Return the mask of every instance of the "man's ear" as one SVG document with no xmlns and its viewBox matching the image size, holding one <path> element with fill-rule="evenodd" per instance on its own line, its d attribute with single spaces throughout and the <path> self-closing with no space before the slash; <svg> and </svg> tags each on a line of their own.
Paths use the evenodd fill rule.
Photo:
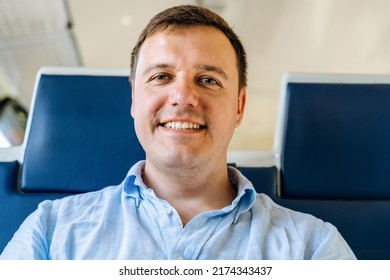
<svg viewBox="0 0 390 280">
<path fill-rule="evenodd" d="M 237 108 L 237 112 L 236 127 L 238 127 L 241 123 L 244 114 L 246 103 L 246 91 L 247 87 L 243 87 L 242 89 L 241 87 L 238 97 Z"/>
</svg>

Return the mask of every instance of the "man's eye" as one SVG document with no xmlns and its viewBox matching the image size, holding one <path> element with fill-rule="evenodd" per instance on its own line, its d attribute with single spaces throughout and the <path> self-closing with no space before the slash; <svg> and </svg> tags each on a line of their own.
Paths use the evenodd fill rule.
<svg viewBox="0 0 390 280">
<path fill-rule="evenodd" d="M 163 74 L 157 74 L 150 77 L 149 82 L 153 82 L 151 81 L 158 82 L 166 82 L 172 79 L 172 76 L 171 75 L 162 73 Z"/>
<path fill-rule="evenodd" d="M 155 76 L 151 79 L 158 81 L 162 81 L 167 80 L 169 79 L 168 75 L 162 74 L 160 74 Z"/>
<path fill-rule="evenodd" d="M 206 84 L 218 84 L 218 83 L 215 79 L 208 77 L 202 77 L 204 78 L 200 78 L 199 81 Z"/>
</svg>

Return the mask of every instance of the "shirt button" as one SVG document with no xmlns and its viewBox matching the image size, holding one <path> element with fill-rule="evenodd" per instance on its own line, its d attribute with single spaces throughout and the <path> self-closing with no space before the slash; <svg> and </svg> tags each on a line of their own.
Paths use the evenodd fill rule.
<svg viewBox="0 0 390 280">
<path fill-rule="evenodd" d="M 172 209 L 167 208 L 163 211 L 165 211 L 165 214 L 170 215 L 172 211 L 170 210 Z"/>
<path fill-rule="evenodd" d="M 185 259 L 181 256 L 179 256 L 175 259 L 178 260 L 183 260 Z"/>
</svg>

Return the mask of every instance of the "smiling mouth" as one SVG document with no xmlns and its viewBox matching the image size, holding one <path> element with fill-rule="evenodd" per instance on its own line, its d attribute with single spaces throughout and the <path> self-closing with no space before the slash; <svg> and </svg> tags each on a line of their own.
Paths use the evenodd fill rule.
<svg viewBox="0 0 390 280">
<path fill-rule="evenodd" d="M 206 128 L 206 126 L 201 125 L 189 122 L 172 121 L 170 122 L 169 122 L 161 124 L 163 126 L 170 129 L 179 130 L 200 130 Z"/>
</svg>

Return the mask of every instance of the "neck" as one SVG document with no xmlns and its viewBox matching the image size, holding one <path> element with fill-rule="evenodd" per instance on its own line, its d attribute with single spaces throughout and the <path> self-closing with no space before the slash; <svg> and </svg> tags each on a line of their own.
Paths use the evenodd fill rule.
<svg viewBox="0 0 390 280">
<path fill-rule="evenodd" d="M 181 218 L 183 225 L 184 225 L 195 216 L 207 211 L 220 209 L 230 204 L 236 196 L 236 189 L 230 184 L 226 164 L 219 166 L 213 166 L 213 168 L 202 166 L 190 168 L 168 168 L 160 169 L 146 161 L 143 178 L 144 182 L 148 187 L 153 189 L 155 193 L 158 197 L 167 201 L 175 208 Z"/>
</svg>

